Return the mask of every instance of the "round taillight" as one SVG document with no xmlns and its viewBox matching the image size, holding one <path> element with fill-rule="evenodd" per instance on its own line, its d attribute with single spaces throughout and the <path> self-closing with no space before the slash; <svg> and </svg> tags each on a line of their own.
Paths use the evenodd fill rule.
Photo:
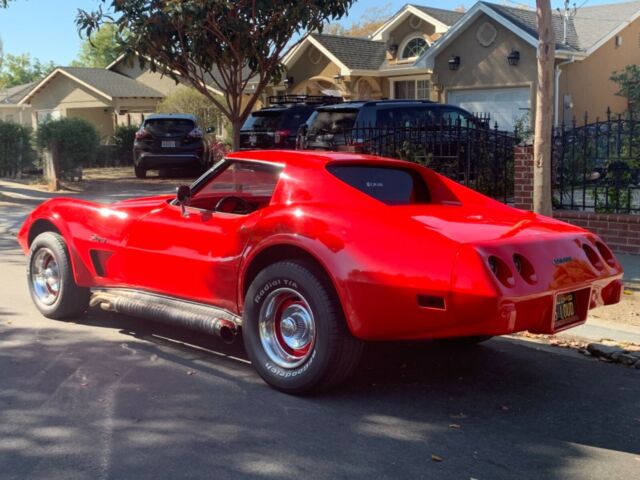
<svg viewBox="0 0 640 480">
<path fill-rule="evenodd" d="M 534 269 L 532 264 L 523 256 L 519 254 L 514 254 L 513 259 L 514 266 L 516 270 L 524 280 L 528 283 L 532 284 L 537 281 L 537 277 Z"/>
<path fill-rule="evenodd" d="M 493 255 L 488 258 L 488 264 L 490 269 L 496 278 L 504 285 L 508 287 L 511 287 L 515 285 L 515 280 L 512 272 L 508 265 L 502 260 L 498 257 Z"/>
<path fill-rule="evenodd" d="M 605 267 L 602 263 L 600 258 L 593 248 L 586 244 L 583 244 L 583 249 L 590 263 L 598 270 L 601 270 Z"/>
<path fill-rule="evenodd" d="M 601 256 L 608 265 L 612 267 L 616 267 L 617 263 L 611 251 L 603 242 L 597 241 L 596 243 L 596 247 Z"/>
</svg>

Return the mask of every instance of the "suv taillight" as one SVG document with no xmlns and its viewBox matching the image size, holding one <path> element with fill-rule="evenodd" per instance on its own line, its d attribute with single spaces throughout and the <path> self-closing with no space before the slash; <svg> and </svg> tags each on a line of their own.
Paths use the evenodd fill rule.
<svg viewBox="0 0 640 480">
<path fill-rule="evenodd" d="M 275 133 L 274 137 L 274 141 L 276 145 L 279 145 L 285 141 L 289 136 L 291 132 L 291 130 L 277 130 Z"/>
<path fill-rule="evenodd" d="M 148 139 L 152 138 L 152 136 L 150 132 L 145 129 L 141 127 L 135 134 L 135 139 L 138 140 Z"/>
<path fill-rule="evenodd" d="M 190 131 L 187 136 L 187 137 L 195 139 L 199 139 L 203 138 L 203 131 L 198 127 L 196 127 Z"/>
</svg>

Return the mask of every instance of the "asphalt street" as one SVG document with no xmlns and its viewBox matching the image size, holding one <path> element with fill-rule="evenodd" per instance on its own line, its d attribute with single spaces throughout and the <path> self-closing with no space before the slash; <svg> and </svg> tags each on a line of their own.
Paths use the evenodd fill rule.
<svg viewBox="0 0 640 480">
<path fill-rule="evenodd" d="M 511 339 L 495 339 L 476 347 L 457 349 L 429 342 L 369 345 L 357 374 L 343 387 L 317 396 L 292 397 L 268 388 L 249 365 L 240 343 L 228 346 L 216 339 L 150 322 L 93 310 L 69 323 L 42 318 L 30 301 L 26 283 L 24 256 L 10 234 L 0 234 L 0 479 L 103 479 L 248 478 L 252 479 L 417 478 L 442 479 L 628 479 L 640 477 L 640 370 L 602 363 L 567 350 Z M 17 207 L 2 206 L 0 216 L 17 215 Z"/>
</svg>

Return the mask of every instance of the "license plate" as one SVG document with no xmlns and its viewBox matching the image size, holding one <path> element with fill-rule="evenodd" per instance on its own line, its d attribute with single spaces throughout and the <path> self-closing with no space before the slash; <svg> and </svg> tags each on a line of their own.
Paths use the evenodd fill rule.
<svg viewBox="0 0 640 480">
<path fill-rule="evenodd" d="M 571 293 L 559 294 L 556 298 L 555 327 L 561 326 L 579 321 L 579 317 L 576 311 L 576 296 L 574 292 Z"/>
<path fill-rule="evenodd" d="M 249 141 L 251 145 L 255 145 L 257 142 L 257 136 L 255 135 L 250 135 L 249 140 Z"/>
<path fill-rule="evenodd" d="M 174 141 L 162 141 L 161 143 L 161 147 L 164 148 L 175 148 L 176 146 L 176 142 Z"/>
</svg>

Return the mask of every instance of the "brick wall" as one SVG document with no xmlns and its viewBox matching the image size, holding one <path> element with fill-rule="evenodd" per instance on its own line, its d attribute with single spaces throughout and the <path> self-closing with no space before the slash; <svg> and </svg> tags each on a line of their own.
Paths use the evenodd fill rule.
<svg viewBox="0 0 640 480">
<path fill-rule="evenodd" d="M 554 218 L 588 229 L 603 238 L 610 248 L 617 252 L 628 253 L 640 255 L 640 215 L 606 214 L 567 210 L 554 210 L 553 214 Z M 533 203 L 533 146 L 517 146 L 514 152 L 514 205 L 518 208 L 531 211 Z"/>
<path fill-rule="evenodd" d="M 533 146 L 516 146 L 514 152 L 514 207 L 525 210 L 531 210 L 533 205 Z"/>
</svg>

